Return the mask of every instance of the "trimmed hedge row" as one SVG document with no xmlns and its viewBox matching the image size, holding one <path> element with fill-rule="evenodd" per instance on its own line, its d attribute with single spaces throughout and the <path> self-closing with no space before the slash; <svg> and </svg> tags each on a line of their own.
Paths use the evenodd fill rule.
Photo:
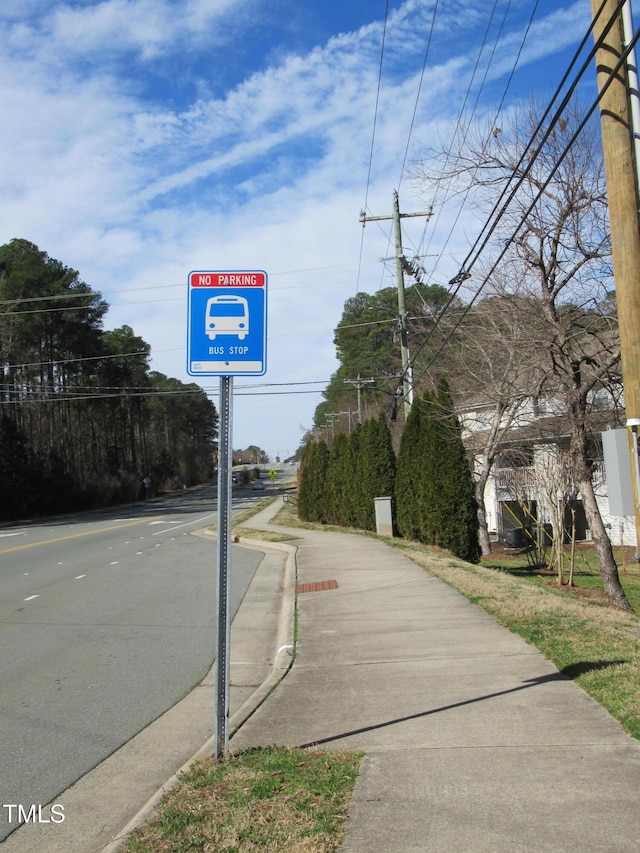
<svg viewBox="0 0 640 853">
<path fill-rule="evenodd" d="M 348 436 L 343 433 L 337 435 L 330 450 L 324 441 L 307 444 L 302 460 L 297 510 L 302 520 L 375 530 L 375 497 L 390 496 L 394 510 L 394 529 L 400 536 L 443 548 L 470 562 L 477 562 L 480 556 L 477 510 L 471 471 L 461 438 L 461 432 L 446 383 L 441 382 L 437 391 L 428 391 L 414 403 L 403 433 L 397 460 L 393 451 L 391 436 L 384 413 L 360 425 Z"/>
</svg>

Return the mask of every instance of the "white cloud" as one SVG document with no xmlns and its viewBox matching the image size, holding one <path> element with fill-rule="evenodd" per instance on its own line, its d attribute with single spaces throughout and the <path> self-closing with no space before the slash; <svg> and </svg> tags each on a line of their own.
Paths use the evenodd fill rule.
<svg viewBox="0 0 640 853">
<path fill-rule="evenodd" d="M 172 51 L 189 39 L 192 47 L 204 37 L 208 43 L 226 42 L 228 37 L 221 25 L 232 13 L 237 21 L 254 0 L 190 0 L 178 3 L 167 0 L 103 0 L 97 3 L 46 3 L 38 10 L 37 3 L 23 4 L 21 10 L 15 8 L 4 11 L 4 17 L 10 21 L 21 19 L 6 30 L 7 44 L 15 50 L 26 50 L 35 55 L 45 64 L 63 66 L 74 58 L 85 57 L 87 61 L 100 63 L 111 55 L 134 51 L 147 61 L 167 51 Z"/>
<path fill-rule="evenodd" d="M 45 3 L 37 22 L 28 15 L 38 4 L 8 5 L 0 15 L 0 63 L 6 119 L 0 141 L 1 180 L 0 242 L 22 236 L 75 269 L 112 304 L 106 326 L 129 325 L 153 346 L 153 368 L 185 380 L 186 276 L 190 269 L 264 268 L 271 274 L 269 365 L 268 382 L 326 380 L 336 367 L 332 338 L 345 300 L 355 293 L 357 277 L 363 290 L 393 283 L 376 259 L 387 252 L 388 225 L 367 225 L 362 246 L 363 268 L 359 271 L 362 230 L 357 218 L 364 202 L 380 56 L 381 22 L 367 23 L 353 32 L 337 32 L 327 43 L 295 53 L 270 30 L 254 42 L 269 53 L 253 62 L 239 81 L 218 92 L 217 71 L 224 72 L 225 53 L 213 56 L 195 72 L 176 63 L 176 50 L 207 42 L 231 44 L 242 32 L 245 14 L 268 5 L 254 0 L 191 1 L 107 0 L 102 3 Z M 368 205 L 377 213 L 389 213 L 406 148 L 433 4 L 408 0 L 395 8 L 389 22 Z M 428 64 L 412 140 L 434 140 L 439 122 L 450 121 L 464 95 L 460 82 L 473 62 L 473 20 L 486 21 L 486 3 L 448 3 L 432 61 Z M 319 393 L 295 397 L 238 397 L 235 445 L 261 443 L 269 451 L 293 452 L 300 437 L 298 423 L 310 426 Z M 581 36 L 583 1 L 556 11 L 563 28 L 540 25 L 543 36 L 526 61 L 538 60 Z M 113 58 L 130 52 L 154 71 L 128 71 Z M 403 207 L 412 211 L 431 201 L 413 196 L 405 180 L 402 189 Z M 425 223 L 406 223 L 407 241 L 420 242 Z M 462 231 L 448 248 L 458 259 L 467 238 Z M 454 15 L 460 14 L 455 40 L 442 41 Z M 514 26 L 507 48 L 514 57 L 522 29 Z M 456 259 L 440 261 L 443 278 Z"/>
</svg>

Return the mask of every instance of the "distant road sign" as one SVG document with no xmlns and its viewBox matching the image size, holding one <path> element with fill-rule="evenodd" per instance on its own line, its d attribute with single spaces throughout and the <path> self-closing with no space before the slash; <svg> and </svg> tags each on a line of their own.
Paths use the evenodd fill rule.
<svg viewBox="0 0 640 853">
<path fill-rule="evenodd" d="M 263 271 L 192 271 L 188 278 L 187 365 L 187 374 L 195 376 L 263 375 L 266 371 L 267 305 L 267 274 Z"/>
</svg>

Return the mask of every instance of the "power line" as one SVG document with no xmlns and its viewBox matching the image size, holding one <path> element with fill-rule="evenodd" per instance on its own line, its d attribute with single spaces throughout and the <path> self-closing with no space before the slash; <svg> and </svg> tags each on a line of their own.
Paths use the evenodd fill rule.
<svg viewBox="0 0 640 853">
<path fill-rule="evenodd" d="M 138 350 L 125 353 L 105 354 L 95 356 L 75 357 L 71 358 L 61 357 L 55 360 L 39 362 L 22 362 L 15 364 L 6 364 L 1 366 L 5 370 L 20 370 L 26 368 L 35 368 L 59 365 L 57 366 L 93 361 L 102 361 L 135 356 L 141 356 L 150 357 L 151 353 L 145 350 Z"/>
<path fill-rule="evenodd" d="M 62 356 L 58 359 L 39 362 L 23 362 L 2 365 L 4 370 L 20 370 L 26 368 L 37 368 L 51 366 L 65 366 L 94 361 L 103 361 L 113 359 L 123 359 L 138 356 L 153 358 L 155 353 L 151 350 L 139 350 L 124 353 L 106 354 L 94 356 L 70 357 Z M 339 325 L 336 329 L 303 330 L 282 335 L 268 336 L 269 340 L 292 336 L 307 335 L 332 331 L 378 325 L 390 324 L 397 321 L 393 318 L 360 323 Z M 157 350 L 155 354 L 170 352 L 186 352 L 185 347 Z"/>
<path fill-rule="evenodd" d="M 443 342 L 427 364 L 422 374 L 423 377 L 450 340 L 464 318 L 470 310 L 501 261 L 509 250 L 518 233 L 537 204 L 573 145 L 593 114 L 605 93 L 626 61 L 627 56 L 634 48 L 640 37 L 639 30 L 626 48 L 606 82 L 562 152 L 558 160 L 551 170 L 546 180 L 538 189 L 536 194 L 501 251 L 481 283 L 471 301 L 467 304 Z M 432 331 L 425 338 L 416 352 L 421 351 L 431 337 Z M 559 118 L 559 111 L 551 124 L 555 124 Z M 442 313 L 436 324 L 438 324 L 443 315 Z M 541 151 L 539 146 L 536 156 Z"/>
<path fill-rule="evenodd" d="M 489 35 L 498 5 L 498 0 L 495 0 L 476 59 L 475 65 L 470 79 L 467 88 L 462 106 L 458 116 L 454 137 L 460 132 L 464 113 L 467 102 L 470 96 L 483 54 L 488 43 Z M 421 91 L 424 76 L 428 59 L 438 6 L 438 0 L 436 0 L 431 21 L 431 25 L 416 98 L 401 170 L 400 183 L 403 176 Z M 511 5 L 510 0 L 507 5 L 486 66 L 483 78 L 464 132 L 465 138 L 473 117 L 475 113 L 491 67 Z M 511 81 L 532 21 L 538 6 L 538 0 L 536 0 L 526 31 L 506 88 L 503 94 L 501 104 L 506 96 L 506 92 Z M 450 229 L 449 240 L 461 213 L 460 211 Z M 417 258 L 423 254 L 418 247 L 413 247 Z M 424 242 L 427 225 L 426 223 L 420 243 L 420 247 Z M 385 233 L 388 247 L 391 242 L 391 235 Z M 435 224 L 437 224 L 440 214 L 437 215 Z"/>
<path fill-rule="evenodd" d="M 387 0 L 386 4 L 379 65 L 377 86 L 371 142 L 365 193 L 364 207 L 366 210 L 368 203 L 368 196 L 370 185 L 376 131 L 380 96 L 385 45 L 389 8 L 389 0 Z M 356 294 L 359 290 L 361 266 L 364 243 L 364 229 L 363 227 L 360 246 L 360 254 L 358 266 L 356 285 Z"/>
<path fill-rule="evenodd" d="M 574 92 L 578 82 L 590 65 L 597 49 L 616 20 L 616 16 L 624 4 L 625 0 L 619 0 L 618 6 L 614 14 L 583 64 L 577 76 L 554 115 L 546 132 L 529 159 L 528 165 L 523 172 L 495 220 L 491 221 L 511 182 L 511 178 L 507 183 L 474 245 L 463 263 L 458 274 L 450 281 L 450 285 L 455 285 L 455 289 L 442 309 L 434 325 L 415 351 L 413 360 L 431 339 L 439 327 L 444 316 L 465 280 L 470 277 L 468 270 L 477 262 L 481 253 L 522 183 L 526 178 L 554 127 L 559 122 L 561 114 Z M 523 215 L 488 273 L 484 278 L 470 302 L 463 310 L 437 351 L 432 356 L 416 383 L 426 374 L 460 325 L 462 321 L 480 295 L 491 276 L 508 250 L 531 212 L 539 200 L 571 148 L 591 117 L 604 94 L 635 46 L 640 34 L 636 33 L 633 39 L 611 73 L 608 81 L 592 104 L 532 202 Z M 591 32 L 605 5 L 603 2 L 578 50 L 537 127 L 513 175 L 524 161 L 553 105 L 577 60 Z M 479 244 L 481 235 L 489 228 L 488 234 L 482 242 L 471 265 L 466 264 Z"/>
<path fill-rule="evenodd" d="M 529 141 L 515 166 L 511 177 L 502 190 L 488 218 L 463 262 L 456 277 L 463 281 L 471 268 L 477 261 L 483 248 L 485 247 L 519 188 L 527 177 L 559 119 L 574 93 L 581 78 L 590 67 L 598 47 L 594 45 L 557 109 L 545 133 L 533 152 L 529 153 L 533 147 L 535 141 L 541 131 L 555 101 L 564 87 L 573 68 L 593 29 L 596 16 L 580 45 L 553 96 L 538 123 Z M 527 165 L 511 190 L 507 199 L 501 208 L 499 208 L 508 191 L 511 183 L 526 160 Z M 480 243 L 480 247 L 472 264 L 468 263 Z M 613 19 L 606 28 L 607 33 L 613 24 Z M 620 7 L 624 4 L 624 0 L 620 0 Z"/>
<path fill-rule="evenodd" d="M 435 1 L 428 38 L 415 100 L 413 112 L 408 134 L 407 142 L 402 163 L 398 187 L 400 189 L 403 177 L 410 144 L 416 117 L 429 54 L 438 8 L 439 0 Z"/>
<path fill-rule="evenodd" d="M 94 292 L 90 294 L 82 294 L 56 295 L 40 297 L 32 297 L 0 301 L 0 306 L 5 305 L 13 306 L 36 301 L 45 301 L 63 299 L 77 299 L 83 296 L 102 300 L 107 309 L 129 305 L 144 306 L 169 302 L 177 302 L 186 303 L 186 294 L 181 294 L 180 296 L 161 299 L 146 300 L 142 302 L 106 302 L 100 292 Z M 29 310 L 13 310 L 0 312 L 0 322 L 5 318 L 36 314 L 41 315 L 60 312 L 99 310 L 102 306 L 86 305 L 36 308 Z M 347 284 L 353 282 L 353 277 L 346 279 L 341 279 L 330 281 L 323 281 L 300 284 L 295 284 L 269 288 L 270 293 L 284 290 L 313 288 Z M 174 284 L 145 288 L 135 288 L 125 291 L 116 291 L 117 294 L 132 293 L 145 290 L 151 290 L 185 288 L 184 283 L 179 285 Z M 363 263 L 379 263 L 377 259 Z M 367 279 L 367 281 L 374 281 L 373 277 Z M 322 267 L 317 270 L 329 269 Z M 339 266 L 352 266 L 347 264 Z M 284 275 L 293 273 L 280 273 Z M 379 280 L 376 275 L 375 280 Z"/>
<path fill-rule="evenodd" d="M 469 276 L 469 271 L 478 260 L 482 251 L 487 245 L 489 240 L 521 185 L 527 177 L 575 90 L 579 81 L 591 64 L 598 45 L 593 47 L 552 118 L 546 131 L 533 153 L 529 154 L 550 112 L 554 102 L 559 96 L 577 60 L 593 29 L 595 21 L 602 11 L 602 6 L 571 62 L 549 104 L 545 110 L 515 167 L 511 177 L 507 182 L 473 245 L 462 264 L 458 273 L 448 284 L 457 286 L 442 310 L 441 315 L 445 313 L 458 293 L 462 284 Z M 508 191 L 512 180 L 526 160 L 527 164 L 501 208 L 500 205 Z M 613 24 L 613 18 L 605 29 L 607 33 Z M 469 263 L 476 249 L 475 259 Z M 620 7 L 624 4 L 624 0 L 620 0 Z M 598 101 L 591 108 L 592 113 Z M 562 157 L 566 156 L 566 149 Z"/>
<path fill-rule="evenodd" d="M 165 390 L 136 387 L 122 387 L 112 392 L 102 388 L 90 388 L 86 389 L 72 388 L 62 390 L 38 386 L 38 393 L 45 392 L 50 396 L 2 400 L 0 404 L 0 409 L 5 405 L 26 405 L 62 402 L 71 402 L 134 398 L 157 398 L 207 396 L 217 392 L 217 389 L 193 388 L 185 387 Z M 234 396 L 274 396 L 324 393 L 319 389 L 293 389 L 292 386 L 316 384 L 328 385 L 328 379 L 302 382 L 276 383 L 265 383 L 253 386 L 238 386 L 234 391 Z M 0 394 L 12 394 L 17 392 L 12 387 L 0 385 Z M 287 385 L 291 390 L 255 390 L 257 389 L 280 388 Z"/>
<path fill-rule="evenodd" d="M 501 111 L 522 53 L 536 13 L 538 8 L 538 0 L 536 0 L 535 4 L 533 8 L 524 34 L 513 66 L 503 92 L 499 106 L 495 113 L 494 124 L 496 123 Z M 439 253 L 439 258 L 442 258 L 443 252 L 450 240 L 461 215 L 463 205 L 460 205 L 458 212 L 452 223 L 447 237 Z M 465 132 L 465 137 L 472 118 L 477 107 L 478 100 L 490 66 L 486 66 L 485 79 L 479 92 Z M 454 140 L 459 130 L 462 113 L 469 93 L 468 89 L 453 137 Z M 436 217 L 432 233 L 435 233 L 435 229 L 440 219 L 442 208 L 440 210 Z M 500 30 L 501 34 L 506 18 L 506 14 L 509 10 L 511 4 L 509 2 Z M 427 224 L 426 222 L 422 238 L 420 242 L 420 247 L 422 247 L 426 234 Z M 497 47 L 499 35 L 494 45 L 493 55 Z M 428 253 L 430 242 L 425 251 Z M 436 261 L 435 268 L 437 268 L 438 261 Z M 467 192 L 465 199 L 469 196 Z M 447 163 L 449 158 L 448 154 Z"/>
</svg>

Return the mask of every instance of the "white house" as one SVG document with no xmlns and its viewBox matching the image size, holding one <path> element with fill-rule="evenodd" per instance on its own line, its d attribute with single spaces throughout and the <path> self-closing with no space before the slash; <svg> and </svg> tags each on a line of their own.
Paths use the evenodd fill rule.
<svg viewBox="0 0 640 853">
<path fill-rule="evenodd" d="M 551 397 L 539 398 L 523 397 L 515 406 L 500 415 L 500 432 L 495 459 L 484 490 L 484 505 L 489 533 L 495 539 L 515 538 L 509 532 L 521 527 L 533 528 L 536 524 L 555 526 L 561 517 L 568 536 L 574 526 L 577 540 L 588 540 L 590 536 L 580 494 L 574 488 L 564 455 L 569 444 L 568 424 L 559 401 Z M 588 417 L 591 440 L 592 478 L 599 508 L 613 545 L 637 545 L 634 516 L 615 516 L 610 513 L 606 474 L 602 452 L 601 433 L 608 428 L 620 428 L 624 416 L 610 392 L 600 389 L 592 395 Z M 478 402 L 459 409 L 457 413 L 463 430 L 462 438 L 477 467 L 481 464 L 483 450 L 489 440 L 496 416 L 497 405 Z"/>
</svg>

